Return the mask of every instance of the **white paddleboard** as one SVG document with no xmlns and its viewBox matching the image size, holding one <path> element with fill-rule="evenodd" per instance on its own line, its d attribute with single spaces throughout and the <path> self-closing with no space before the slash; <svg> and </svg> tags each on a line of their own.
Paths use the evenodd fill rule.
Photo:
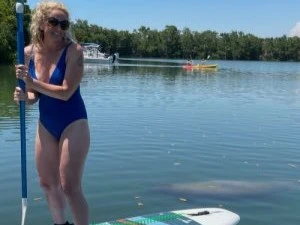
<svg viewBox="0 0 300 225">
<path fill-rule="evenodd" d="M 241 218 L 237 214 L 222 208 L 196 208 L 194 209 L 190 209 L 164 212 L 146 215 L 127 218 L 108 222 L 96 223 L 90 225 L 237 225 Z"/>
</svg>

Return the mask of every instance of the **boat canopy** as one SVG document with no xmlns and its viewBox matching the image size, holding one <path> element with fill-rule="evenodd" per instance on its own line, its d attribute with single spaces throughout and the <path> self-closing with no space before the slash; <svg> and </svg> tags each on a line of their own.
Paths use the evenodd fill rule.
<svg viewBox="0 0 300 225">
<path fill-rule="evenodd" d="M 80 45 L 84 47 L 85 48 L 98 48 L 101 46 L 99 44 L 91 43 L 81 43 Z"/>
</svg>

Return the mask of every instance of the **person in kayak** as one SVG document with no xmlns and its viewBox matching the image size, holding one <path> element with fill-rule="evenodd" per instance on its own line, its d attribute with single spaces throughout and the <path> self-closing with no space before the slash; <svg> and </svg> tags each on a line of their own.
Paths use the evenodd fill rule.
<svg viewBox="0 0 300 225">
<path fill-rule="evenodd" d="M 194 65 L 193 64 L 193 61 L 191 55 L 190 57 L 187 61 L 186 64 L 190 66 Z"/>
</svg>

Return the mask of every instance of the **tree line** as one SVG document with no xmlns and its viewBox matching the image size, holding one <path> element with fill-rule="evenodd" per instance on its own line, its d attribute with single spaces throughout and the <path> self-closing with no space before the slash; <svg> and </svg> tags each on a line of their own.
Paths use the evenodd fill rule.
<svg viewBox="0 0 300 225">
<path fill-rule="evenodd" d="M 211 59 L 232 60 L 253 60 L 276 61 L 300 61 L 300 37 L 288 37 L 285 35 L 281 37 L 261 38 L 251 34 L 246 34 L 240 31 L 234 31 L 227 33 L 220 33 L 209 30 L 201 32 L 197 31 L 193 31 L 188 28 L 180 30 L 174 25 L 166 25 L 162 31 L 143 26 L 132 31 L 133 32 L 105 28 L 94 24 L 89 24 L 88 21 L 79 19 L 71 23 L 72 32 L 75 38 L 79 43 L 90 42 L 100 44 L 103 52 L 110 53 L 118 52 L 121 57 L 141 57 L 199 59 L 207 58 L 209 54 Z M 16 57 L 16 17 L 15 8 L 16 0 L 0 0 L 0 24 L 1 28 L 0 33 L 0 63 L 13 63 Z M 30 40 L 29 29 L 31 11 L 25 0 L 24 25 L 25 44 L 29 44 Z"/>
</svg>

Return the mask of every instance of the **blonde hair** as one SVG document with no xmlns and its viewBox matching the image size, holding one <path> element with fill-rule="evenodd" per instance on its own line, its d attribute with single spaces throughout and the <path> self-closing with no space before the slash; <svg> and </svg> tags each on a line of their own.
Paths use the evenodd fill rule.
<svg viewBox="0 0 300 225">
<path fill-rule="evenodd" d="M 30 30 L 32 43 L 35 45 L 42 45 L 43 43 L 44 36 L 43 32 L 40 28 L 40 27 L 46 20 L 49 14 L 52 10 L 60 10 L 64 12 L 67 16 L 68 20 L 70 20 L 69 15 L 69 13 L 66 7 L 63 3 L 52 1 L 41 1 L 32 12 L 31 19 Z M 74 40 L 71 33 L 70 28 L 66 31 L 66 39 L 70 41 L 74 41 Z"/>
</svg>

